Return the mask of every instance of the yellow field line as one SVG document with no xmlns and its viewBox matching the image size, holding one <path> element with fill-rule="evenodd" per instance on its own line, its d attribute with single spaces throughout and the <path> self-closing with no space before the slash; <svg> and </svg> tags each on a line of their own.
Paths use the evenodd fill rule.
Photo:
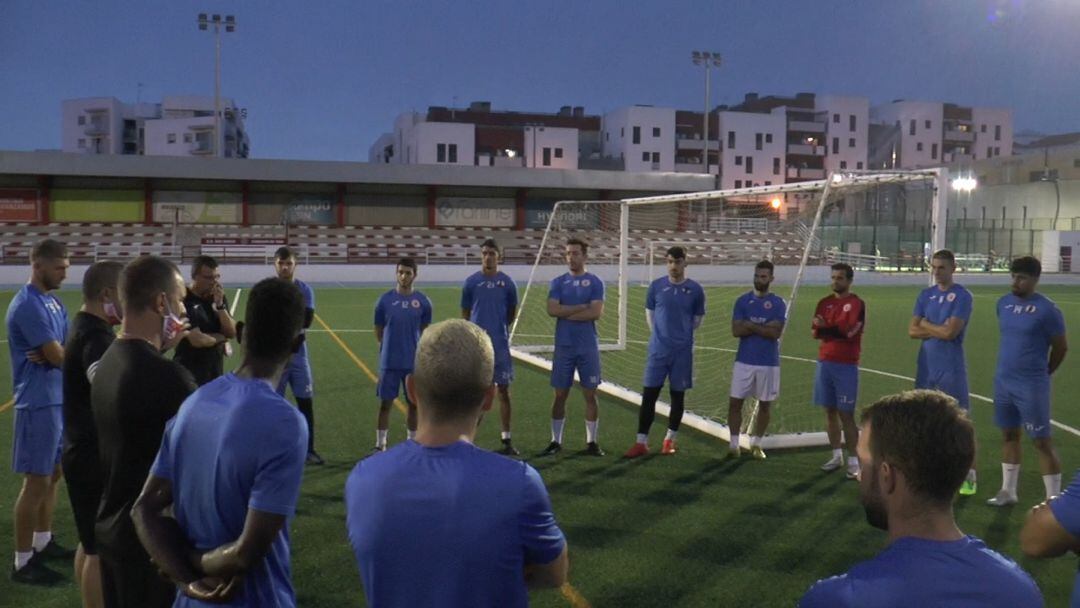
<svg viewBox="0 0 1080 608">
<path fill-rule="evenodd" d="M 316 314 L 313 319 L 318 322 L 332 339 L 341 347 L 357 366 L 373 383 L 377 384 L 379 378 L 371 370 L 328 325 Z M 407 413 L 407 407 L 399 399 L 395 399 L 393 404 L 403 413 Z"/>
<path fill-rule="evenodd" d="M 0 413 L 2 413 L 11 407 L 14 403 L 14 398 L 12 398 L 12 399 L 5 403 L 1 405 L 0 406 Z"/>
<path fill-rule="evenodd" d="M 569 602 L 573 608 L 591 608 L 591 604 L 568 582 L 559 587 L 562 594 Z"/>
</svg>

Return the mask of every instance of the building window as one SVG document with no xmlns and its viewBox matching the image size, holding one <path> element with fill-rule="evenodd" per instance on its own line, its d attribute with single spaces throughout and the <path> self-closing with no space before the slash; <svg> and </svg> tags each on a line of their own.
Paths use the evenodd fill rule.
<svg viewBox="0 0 1080 608">
<path fill-rule="evenodd" d="M 780 158 L 774 156 L 773 161 L 773 175 L 780 175 Z"/>
<path fill-rule="evenodd" d="M 610 134 L 609 132 L 605 132 L 605 141 L 610 141 Z"/>
<path fill-rule="evenodd" d="M 916 127 L 916 120 L 912 118 L 909 122 L 909 135 L 915 135 Z"/>
<path fill-rule="evenodd" d="M 849 144 L 848 142 L 849 148 L 854 148 L 856 144 L 856 139 L 854 138 L 849 138 Z"/>
<path fill-rule="evenodd" d="M 857 162 L 857 170 L 862 170 L 863 168 L 864 163 L 860 161 L 861 162 Z"/>
<path fill-rule="evenodd" d="M 732 150 L 735 146 L 735 131 L 728 131 L 727 136 L 727 148 Z"/>
<path fill-rule="evenodd" d="M 845 161 L 840 161 L 840 169 L 846 169 L 847 167 L 847 162 Z"/>
<path fill-rule="evenodd" d="M 746 172 L 749 174 L 753 172 L 753 157 L 749 156 L 746 159 Z"/>
<path fill-rule="evenodd" d="M 448 162 L 453 163 L 457 162 L 457 144 L 448 144 Z"/>
<path fill-rule="evenodd" d="M 1001 154 L 1000 149 L 999 147 L 995 147 L 994 150 L 994 155 L 996 156 L 1000 156 Z"/>
<path fill-rule="evenodd" d="M 543 166 L 551 166 L 551 147 L 543 147 L 542 152 L 542 162 Z"/>
<path fill-rule="evenodd" d="M 931 157 L 932 161 L 937 159 L 938 151 L 938 144 L 936 143 L 932 143 L 931 148 Z"/>
<path fill-rule="evenodd" d="M 766 133 L 765 136 L 765 142 L 768 143 L 772 143 L 773 141 L 773 135 L 770 133 Z"/>
<path fill-rule="evenodd" d="M 563 158 L 563 149 L 561 148 L 554 148 L 554 157 L 557 158 Z"/>
<path fill-rule="evenodd" d="M 738 166 L 742 166 L 743 162 L 743 157 L 741 156 L 736 156 L 735 159 L 735 164 Z"/>
<path fill-rule="evenodd" d="M 849 115 L 849 131 L 854 132 L 856 131 L 856 116 L 854 115 Z"/>
<path fill-rule="evenodd" d="M 632 126 L 632 144 L 640 144 L 641 136 L 641 130 L 640 126 Z"/>
<path fill-rule="evenodd" d="M 929 130 L 931 127 L 932 121 L 930 120 L 925 120 L 924 125 L 925 125 L 925 129 Z"/>
<path fill-rule="evenodd" d="M 986 158 L 991 158 L 992 156 L 992 147 L 988 146 L 987 149 L 986 154 Z"/>
<path fill-rule="evenodd" d="M 170 144 L 175 144 L 177 140 L 176 135 L 175 133 L 168 133 L 167 136 L 167 143 Z"/>
<path fill-rule="evenodd" d="M 839 152 L 839 139 L 838 137 L 834 137 L 833 139 L 832 137 L 832 154 L 838 154 Z"/>
<path fill-rule="evenodd" d="M 755 138 L 755 148 L 759 151 L 763 149 L 763 133 L 756 133 Z"/>
<path fill-rule="evenodd" d="M 987 131 L 987 127 L 984 123 L 983 125 L 980 125 L 980 132 L 982 133 L 986 133 Z"/>
<path fill-rule="evenodd" d="M 83 138 L 79 138 L 78 141 L 78 148 L 83 149 L 87 148 L 86 147 L 86 140 Z"/>
<path fill-rule="evenodd" d="M 767 180 L 762 183 L 766 186 L 768 186 L 772 185 L 772 182 Z"/>
<path fill-rule="evenodd" d="M 994 140 L 996 141 L 1000 141 L 1001 139 L 1001 126 L 999 125 L 995 125 L 994 130 Z"/>
<path fill-rule="evenodd" d="M 625 137 L 625 129 L 626 128 L 622 127 L 620 129 L 620 138 Z"/>
<path fill-rule="evenodd" d="M 833 113 L 833 123 L 839 124 L 841 116 L 837 113 Z"/>
<path fill-rule="evenodd" d="M 653 137 L 660 137 L 661 135 L 661 128 L 655 126 L 652 130 Z"/>
<path fill-rule="evenodd" d="M 85 125 L 85 116 L 80 114 L 77 118 L 77 123 L 80 127 L 81 126 Z"/>
<path fill-rule="evenodd" d="M 185 133 L 183 137 L 183 141 L 186 143 L 192 143 L 193 141 L 193 137 L 192 133 Z"/>
<path fill-rule="evenodd" d="M 735 185 L 733 186 L 737 189 L 742 188 L 742 180 L 735 180 Z"/>
<path fill-rule="evenodd" d="M 446 162 L 446 144 L 440 143 L 437 146 L 437 162 L 442 163 Z"/>
<path fill-rule="evenodd" d="M 922 142 L 918 142 L 916 145 L 916 151 L 923 151 L 923 144 Z"/>
</svg>

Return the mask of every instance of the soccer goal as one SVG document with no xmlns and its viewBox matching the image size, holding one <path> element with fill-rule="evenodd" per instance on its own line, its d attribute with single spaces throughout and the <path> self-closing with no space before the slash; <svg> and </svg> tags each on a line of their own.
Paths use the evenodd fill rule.
<svg viewBox="0 0 1080 608">
<path fill-rule="evenodd" d="M 684 424 L 727 441 L 726 419 L 731 370 L 738 343 L 729 330 L 733 301 L 752 288 L 753 267 L 764 258 L 777 266 L 772 290 L 789 302 L 789 329 L 800 332 L 809 320 L 816 298 L 800 299 L 800 286 L 810 278 L 820 285 L 828 277 L 828 264 L 842 260 L 861 270 L 887 271 L 922 266 L 925 254 L 944 245 L 946 170 L 922 171 L 856 172 L 835 173 L 822 180 L 790 184 L 605 201 L 562 201 L 555 205 L 534 260 L 511 333 L 511 352 L 519 360 L 550 370 L 555 322 L 546 312 L 549 281 L 567 271 L 564 253 L 567 239 L 578 236 L 588 242 L 588 270 L 605 281 L 605 315 L 597 322 L 604 378 L 599 390 L 637 405 L 639 400 L 649 334 L 644 309 L 648 283 L 667 274 L 665 259 L 668 248 L 678 245 L 687 250 L 688 276 L 706 287 L 707 315 L 696 335 L 693 389 L 687 392 Z M 820 409 L 812 406 L 814 344 L 781 339 L 781 388 L 763 448 L 824 445 L 826 441 Z M 750 425 L 756 405 L 748 400 L 743 426 Z M 656 411 L 667 416 L 666 389 Z"/>
</svg>

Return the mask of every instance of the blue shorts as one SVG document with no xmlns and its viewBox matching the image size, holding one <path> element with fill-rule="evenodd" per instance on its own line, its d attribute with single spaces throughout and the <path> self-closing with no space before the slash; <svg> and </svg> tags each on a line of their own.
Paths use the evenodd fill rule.
<svg viewBox="0 0 1080 608">
<path fill-rule="evenodd" d="M 1027 379 L 1010 378 L 1006 380 L 996 375 L 994 383 L 994 392 L 995 424 L 1000 428 L 1007 429 L 1023 427 L 1030 438 L 1045 438 L 1051 436 L 1050 413 L 1050 397 L 1051 385 L 1049 376 Z"/>
<path fill-rule="evenodd" d="M 649 352 L 643 376 L 643 387 L 661 387 L 664 383 L 665 378 L 669 378 L 671 391 L 684 391 L 693 387 L 693 346 L 688 346 L 684 348 L 663 353 Z"/>
<path fill-rule="evenodd" d="M 858 390 L 858 366 L 854 364 L 841 363 L 826 361 L 818 361 L 815 374 L 814 391 L 814 404 L 826 407 L 836 408 L 847 413 L 853 413 L 856 406 Z"/>
<path fill-rule="evenodd" d="M 600 354 L 598 348 L 591 348 L 587 350 L 577 351 L 570 347 L 561 347 L 556 345 L 553 360 L 553 367 L 551 375 L 551 387 L 558 389 L 569 389 L 573 384 L 575 369 L 578 374 L 581 387 L 588 389 L 594 389 L 599 385 L 601 376 Z"/>
<path fill-rule="evenodd" d="M 494 374 L 493 383 L 499 386 L 509 386 L 514 378 L 514 374 L 511 355 L 508 344 L 500 347 L 494 347 Z"/>
<path fill-rule="evenodd" d="M 408 395 L 404 388 L 404 382 L 406 377 L 412 373 L 412 369 L 404 370 L 390 369 L 380 370 L 380 374 L 376 388 L 376 394 L 382 401 L 391 401 L 397 398 L 401 394 L 405 396 L 406 401 L 408 401 Z"/>
<path fill-rule="evenodd" d="M 12 468 L 15 473 L 51 476 L 61 461 L 63 424 L 62 405 L 33 408 L 16 408 L 14 418 L 14 433 L 12 453 Z"/>
<path fill-rule="evenodd" d="M 281 396 L 285 396 L 287 386 L 290 386 L 294 397 L 308 399 L 313 398 L 313 385 L 310 364 L 308 358 L 301 354 L 295 354 L 291 358 L 289 363 L 282 375 L 277 391 Z"/>
<path fill-rule="evenodd" d="M 916 375 L 915 388 L 941 391 L 956 399 L 960 407 L 966 410 L 970 409 L 970 401 L 966 370 L 962 369 L 958 370 L 938 369 L 930 371 L 922 370 L 921 366 Z"/>
</svg>

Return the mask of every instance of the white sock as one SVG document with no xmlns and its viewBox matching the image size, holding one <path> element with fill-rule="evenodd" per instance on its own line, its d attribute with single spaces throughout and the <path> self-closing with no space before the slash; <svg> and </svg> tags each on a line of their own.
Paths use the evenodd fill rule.
<svg viewBox="0 0 1080 608">
<path fill-rule="evenodd" d="M 836 448 L 832 450 L 832 459 L 842 461 L 843 459 L 843 450 L 840 448 Z"/>
<path fill-rule="evenodd" d="M 977 477 L 976 470 L 974 469 L 970 469 L 967 477 L 967 481 L 971 483 L 976 483 L 977 481 Z"/>
<path fill-rule="evenodd" d="M 760 446 L 761 440 L 761 436 L 757 436 L 751 435 L 750 438 L 750 443 L 751 447 L 756 447 Z"/>
<path fill-rule="evenodd" d="M 511 438 L 511 432 L 502 432 L 501 435 L 501 439 L 505 441 L 509 441 Z"/>
<path fill-rule="evenodd" d="M 1046 493 L 1047 500 L 1060 494 L 1061 488 L 1061 474 L 1042 475 Z"/>
<path fill-rule="evenodd" d="M 1017 496 L 1017 487 L 1020 469 L 1020 464 L 1002 463 L 1002 491 L 1005 491 L 1012 496 Z"/>
<path fill-rule="evenodd" d="M 561 444 L 563 436 L 563 431 L 566 418 L 560 419 L 551 418 L 552 440 L 553 442 Z"/>
<path fill-rule="evenodd" d="M 30 560 L 33 556 L 33 550 L 25 552 L 21 552 L 15 551 L 14 566 L 16 570 L 20 569 L 26 565 Z"/>
<path fill-rule="evenodd" d="M 729 441 L 729 451 L 735 451 L 739 450 L 740 437 L 740 433 L 731 433 Z"/>
<path fill-rule="evenodd" d="M 51 531 L 40 532 L 36 531 L 33 534 L 33 539 L 32 543 L 33 551 L 43 551 L 52 539 L 52 535 Z"/>
<path fill-rule="evenodd" d="M 648 435 L 641 433 L 637 433 L 636 437 L 636 441 L 638 444 L 647 445 L 648 441 Z"/>
<path fill-rule="evenodd" d="M 587 443 L 597 443 L 598 427 L 598 420 L 592 421 L 585 420 L 586 430 L 586 435 Z"/>
<path fill-rule="evenodd" d="M 847 460 L 849 468 L 850 467 L 858 467 L 859 465 L 858 458 L 855 456 L 849 456 Z"/>
<path fill-rule="evenodd" d="M 676 438 L 678 431 L 670 429 L 667 429 L 665 437 L 666 440 L 670 440 L 674 441 Z"/>
<path fill-rule="evenodd" d="M 386 448 L 387 442 L 388 430 L 377 430 L 377 438 L 376 447 Z"/>
<path fill-rule="evenodd" d="M 412 440 L 415 438 L 416 431 L 414 430 L 408 430 L 407 428 L 407 439 Z"/>
</svg>

